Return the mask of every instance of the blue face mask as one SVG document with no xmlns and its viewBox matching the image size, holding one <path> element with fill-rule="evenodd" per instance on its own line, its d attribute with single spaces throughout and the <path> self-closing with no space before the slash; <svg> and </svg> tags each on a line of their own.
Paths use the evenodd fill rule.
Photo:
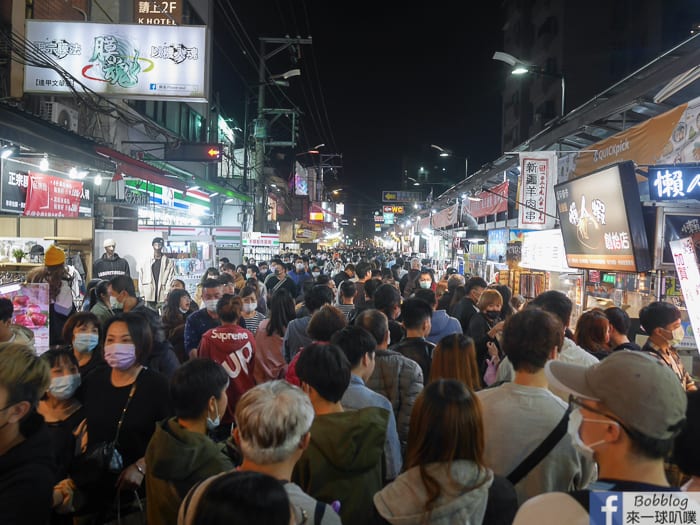
<svg viewBox="0 0 700 525">
<path fill-rule="evenodd" d="M 74 337 L 73 344 L 74 349 L 81 353 L 87 353 L 92 352 L 99 342 L 99 338 L 98 334 L 88 333 L 76 333 Z"/>
<path fill-rule="evenodd" d="M 220 417 L 218 409 L 218 404 L 215 404 L 216 410 L 216 417 L 213 421 L 211 418 L 207 417 L 206 425 L 207 425 L 208 430 L 212 431 L 213 430 L 220 426 Z"/>
<path fill-rule="evenodd" d="M 71 398 L 81 383 L 81 378 L 79 374 L 74 374 L 72 375 L 62 376 L 56 377 L 52 379 L 49 387 L 49 391 L 52 396 L 59 400 L 65 400 Z"/>
</svg>

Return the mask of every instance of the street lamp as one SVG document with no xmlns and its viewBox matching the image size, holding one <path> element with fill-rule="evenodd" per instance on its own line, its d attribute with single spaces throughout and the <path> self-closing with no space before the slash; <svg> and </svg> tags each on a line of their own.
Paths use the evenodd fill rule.
<svg viewBox="0 0 700 525">
<path fill-rule="evenodd" d="M 448 149 L 435 144 L 430 144 L 430 147 L 439 151 L 439 157 L 456 157 L 451 150 Z M 468 176 L 468 157 L 464 157 L 465 163 L 465 180 Z"/>
<path fill-rule="evenodd" d="M 511 54 L 499 51 L 496 51 L 493 56 L 492 59 L 503 62 L 511 66 L 511 74 L 518 76 L 530 73 L 538 75 L 553 77 L 560 79 L 561 85 L 561 111 L 560 116 L 564 117 L 565 107 L 565 79 L 563 73 L 555 73 L 548 71 L 541 67 L 535 66 L 515 57 Z"/>
</svg>

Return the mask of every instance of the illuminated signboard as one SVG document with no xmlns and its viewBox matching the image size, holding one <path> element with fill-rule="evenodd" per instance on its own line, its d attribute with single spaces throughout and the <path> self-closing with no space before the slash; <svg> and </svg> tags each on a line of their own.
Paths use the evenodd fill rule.
<svg viewBox="0 0 700 525">
<path fill-rule="evenodd" d="M 137 24 L 148 25 L 177 25 L 181 24 L 182 18 L 182 6 L 183 0 L 154 1 L 134 0 L 134 20 Z"/>
<path fill-rule="evenodd" d="M 383 212 L 386 213 L 391 213 L 395 215 L 402 215 L 405 213 L 405 209 L 404 205 L 384 205 L 383 208 Z"/>
<path fill-rule="evenodd" d="M 649 194 L 652 200 L 684 200 L 693 199 L 700 200 L 700 166 L 668 165 L 649 166 L 648 175 Z"/>
<path fill-rule="evenodd" d="M 309 220 L 312 221 L 318 221 L 323 222 L 324 220 L 324 213 L 322 212 L 310 212 L 309 215 Z"/>
<path fill-rule="evenodd" d="M 172 208 L 184 212 L 193 212 L 194 214 L 209 213 L 210 198 L 207 194 L 198 190 L 190 190 L 185 193 L 175 189 L 145 181 L 138 179 L 124 179 L 125 189 L 123 196 L 118 193 L 119 200 L 124 200 L 132 204 L 140 206 L 148 206 L 154 204 Z"/>
<path fill-rule="evenodd" d="M 165 149 L 165 160 L 174 161 L 209 162 L 220 162 L 222 157 L 222 145 L 218 143 L 181 143 L 171 149 Z"/>
<path fill-rule="evenodd" d="M 206 49 L 207 37 L 206 26 L 135 25 L 33 20 L 26 20 L 27 53 L 33 55 L 40 53 L 57 64 L 88 88 L 102 96 L 137 99 L 141 98 L 206 102 L 208 77 Z M 72 89 L 83 90 L 79 84 L 71 85 L 71 79 L 63 76 L 53 69 L 26 64 L 25 69 L 24 91 L 29 93 L 70 94 Z"/>
<path fill-rule="evenodd" d="M 635 272 L 641 272 L 652 269 L 636 176 L 632 162 L 623 162 L 555 186 L 555 194 L 568 265 L 572 268 Z"/>
<path fill-rule="evenodd" d="M 382 201 L 391 203 L 394 202 L 398 203 L 401 202 L 420 202 L 424 200 L 422 192 L 402 191 L 382 191 Z"/>
</svg>

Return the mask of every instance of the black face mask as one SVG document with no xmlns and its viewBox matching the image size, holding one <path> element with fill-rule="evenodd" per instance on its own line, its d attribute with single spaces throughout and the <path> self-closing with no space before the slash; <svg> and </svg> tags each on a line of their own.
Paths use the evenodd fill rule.
<svg viewBox="0 0 700 525">
<path fill-rule="evenodd" d="M 484 313 L 489 319 L 494 320 L 498 319 L 500 315 L 500 312 L 498 311 L 488 311 Z"/>
</svg>

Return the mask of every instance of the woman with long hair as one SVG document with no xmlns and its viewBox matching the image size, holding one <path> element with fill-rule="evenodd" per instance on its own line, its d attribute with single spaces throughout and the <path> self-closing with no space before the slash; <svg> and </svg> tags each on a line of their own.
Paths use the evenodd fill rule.
<svg viewBox="0 0 700 525">
<path fill-rule="evenodd" d="M 458 380 L 440 379 L 427 385 L 418 397 L 413 408 L 403 473 L 374 496 L 374 504 L 378 514 L 377 523 L 428 525 L 452 523 L 475 524 L 486 523 L 490 524 L 511 523 L 517 510 L 517 499 L 514 488 L 506 479 L 495 475 L 485 464 L 483 419 L 480 401 L 469 388 Z"/>
<path fill-rule="evenodd" d="M 184 342 L 184 331 L 187 317 L 197 309 L 186 289 L 173 289 L 169 293 L 166 299 L 166 303 L 163 309 L 163 313 L 161 317 L 166 338 L 173 345 L 173 349 L 180 363 L 184 363 L 187 359 L 187 353 Z"/>
<path fill-rule="evenodd" d="M 503 305 L 503 299 L 500 293 L 494 289 L 485 289 L 476 305 L 480 311 L 471 317 L 467 333 L 474 341 L 476 347 L 477 363 L 485 387 L 495 382 L 497 368 L 503 356 L 497 339 L 503 331 L 504 322 L 500 316 Z"/>
<path fill-rule="evenodd" d="M 481 383 L 476 358 L 476 351 L 474 342 L 470 337 L 455 333 L 442 338 L 433 351 L 431 368 L 428 384 L 443 379 L 455 379 L 466 385 L 470 390 L 475 391 L 481 389 Z"/>
<path fill-rule="evenodd" d="M 254 369 L 254 376 L 257 383 L 283 378 L 288 367 L 283 354 L 283 339 L 289 322 L 295 318 L 295 303 L 288 291 L 284 289 L 278 289 L 272 296 L 269 307 L 269 317 L 261 322 L 255 335 L 256 345 L 256 361 Z"/>
<path fill-rule="evenodd" d="M 111 307 L 109 288 L 109 281 L 105 280 L 101 280 L 91 288 L 89 293 L 90 311 L 92 313 L 97 317 L 101 326 L 104 326 L 111 317 L 114 316 L 114 312 Z"/>
<path fill-rule="evenodd" d="M 603 359 L 609 355 L 610 351 L 609 345 L 610 337 L 610 323 L 604 311 L 598 308 L 594 308 L 583 313 L 577 320 L 574 337 L 577 344 L 591 354 L 599 359 Z"/>
<path fill-rule="evenodd" d="M 45 252 L 44 266 L 38 267 L 28 272 L 26 279 L 28 283 L 49 283 L 49 346 L 57 345 L 66 343 L 62 338 L 63 327 L 68 317 L 76 312 L 73 294 L 73 277 L 65 265 L 66 258 L 64 251 L 52 244 Z"/>
</svg>

